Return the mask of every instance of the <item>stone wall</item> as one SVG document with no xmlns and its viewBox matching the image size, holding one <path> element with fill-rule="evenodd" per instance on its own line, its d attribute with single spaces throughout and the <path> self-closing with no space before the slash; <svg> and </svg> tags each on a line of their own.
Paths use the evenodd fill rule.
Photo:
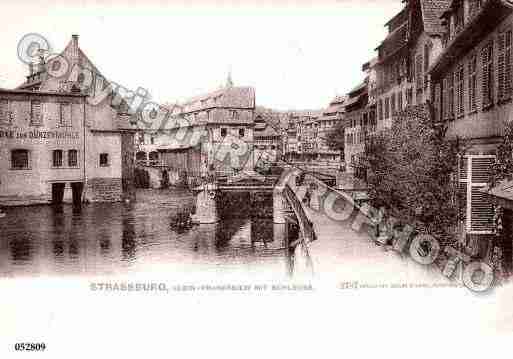
<svg viewBox="0 0 513 359">
<path fill-rule="evenodd" d="M 92 202 L 118 202 L 122 200 L 122 178 L 94 178 L 87 181 L 87 192 L 89 195 L 87 199 Z"/>
</svg>

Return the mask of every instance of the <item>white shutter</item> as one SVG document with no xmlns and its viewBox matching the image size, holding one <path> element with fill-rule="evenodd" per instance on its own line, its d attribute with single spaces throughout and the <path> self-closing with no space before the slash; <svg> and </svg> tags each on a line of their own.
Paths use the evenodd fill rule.
<svg viewBox="0 0 513 359">
<path fill-rule="evenodd" d="M 466 198 L 466 225 L 468 233 L 483 234 L 491 233 L 493 229 L 493 205 L 488 195 L 482 191 L 488 184 L 490 174 L 491 166 L 494 162 L 495 156 L 489 155 L 471 155 L 465 157 L 460 175 L 460 184 L 466 184 L 466 192 L 464 197 Z"/>
</svg>

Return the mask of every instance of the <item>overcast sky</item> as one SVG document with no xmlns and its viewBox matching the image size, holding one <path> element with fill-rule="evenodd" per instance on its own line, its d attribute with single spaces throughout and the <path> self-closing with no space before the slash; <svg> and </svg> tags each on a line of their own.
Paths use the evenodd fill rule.
<svg viewBox="0 0 513 359">
<path fill-rule="evenodd" d="M 28 69 L 18 59 L 16 53 L 18 41 L 27 33 L 39 33 L 48 39 L 54 52 L 61 52 L 73 34 L 80 34 L 80 46 L 106 77 L 134 90 L 139 86 L 147 88 L 157 102 L 172 102 L 213 90 L 225 82 L 231 68 L 234 85 L 255 87 L 257 105 L 280 109 L 313 109 L 325 107 L 335 95 L 345 93 L 363 79 L 361 65 L 375 56 L 374 50 L 386 34 L 385 22 L 403 6 L 401 0 L 329 0 L 313 2 L 280 0 L 259 2 L 239 1 L 205 1 L 187 5 L 183 2 L 160 0 L 135 1 L 125 0 L 40 0 L 36 1 L 16 0 L 0 0 L 0 21 L 2 28 L 0 35 L 0 87 L 14 87 L 23 81 Z"/>
</svg>

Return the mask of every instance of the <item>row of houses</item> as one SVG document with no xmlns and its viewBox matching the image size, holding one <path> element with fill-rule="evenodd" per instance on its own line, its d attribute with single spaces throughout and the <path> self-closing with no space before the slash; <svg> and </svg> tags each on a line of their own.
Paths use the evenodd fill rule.
<svg viewBox="0 0 513 359">
<path fill-rule="evenodd" d="M 246 169 L 251 170 L 259 166 L 259 162 L 274 163 L 281 161 L 298 164 L 326 168 L 339 168 L 343 153 L 327 146 L 326 137 L 342 122 L 345 97 L 336 97 L 325 110 L 295 111 L 280 111 L 256 105 L 255 91 L 252 87 L 234 86 L 230 75 L 224 85 L 213 91 L 181 102 L 163 106 L 171 113 L 171 120 L 160 126 L 140 126 L 136 144 L 136 160 L 139 165 L 159 166 L 197 177 L 211 169 L 219 173 L 231 173 Z M 239 142 L 249 155 L 235 162 L 230 154 L 234 142 Z M 188 135 L 179 136 L 182 132 Z"/>
<path fill-rule="evenodd" d="M 29 72 L 24 82 L 15 89 L 0 89 L 0 205 L 8 206 L 57 202 L 78 202 L 87 201 L 96 202 L 117 201 L 133 197 L 134 145 L 135 128 L 131 112 L 126 102 L 120 99 L 104 77 L 80 48 L 78 35 L 73 35 L 63 52 L 49 60 L 42 53 L 37 62 L 29 65 Z M 98 93 L 106 93 L 104 101 L 96 103 L 90 99 Z M 57 76 L 51 71 L 67 66 L 68 71 Z M 94 74 L 88 82 L 84 77 L 84 72 Z"/>
<path fill-rule="evenodd" d="M 344 119 L 344 107 L 345 97 L 341 96 L 336 96 L 329 104 L 327 108 L 318 110 L 296 111 L 287 112 L 283 123 L 284 145 L 284 159 L 289 162 L 311 166 L 316 166 L 321 168 L 330 167 L 339 167 L 343 157 L 343 153 L 330 147 L 327 142 L 327 138 L 330 132 L 334 131 Z"/>
<path fill-rule="evenodd" d="M 491 193 L 486 193 L 491 167 L 496 158 L 498 145 L 502 143 L 506 124 L 512 120 L 512 60 L 513 2 L 502 0 L 406 0 L 402 10 L 386 23 L 388 35 L 376 48 L 377 56 L 363 66 L 365 81 L 352 92 L 350 97 L 357 101 L 353 108 L 346 108 L 345 156 L 349 164 L 348 169 L 356 179 L 365 175 L 360 161 L 366 137 L 376 131 L 391 127 L 396 115 L 408 106 L 427 104 L 431 106 L 435 121 L 442 122 L 448 126 L 447 136 L 463 138 L 467 146 L 458 171 L 460 187 L 465 199 L 466 220 L 464 224 L 467 244 L 482 257 L 490 257 L 494 227 L 494 204 L 498 197 L 505 209 L 505 218 L 513 218 L 511 210 L 513 195 L 507 183 Z M 513 254 L 511 239 L 501 245 L 507 262 L 511 266 Z M 513 234 L 513 222 L 509 220 L 504 223 L 507 234 Z"/>
</svg>

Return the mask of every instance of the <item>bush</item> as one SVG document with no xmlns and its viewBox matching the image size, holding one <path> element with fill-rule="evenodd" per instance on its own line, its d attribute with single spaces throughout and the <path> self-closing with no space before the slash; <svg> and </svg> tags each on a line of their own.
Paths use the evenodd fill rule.
<svg viewBox="0 0 513 359">
<path fill-rule="evenodd" d="M 453 237 L 453 232 L 459 218 L 456 194 L 456 184 L 453 179 L 461 146 L 458 139 L 447 139 L 445 135 L 446 127 L 433 123 L 428 105 L 409 108 L 395 118 L 393 127 L 368 138 L 365 145 L 364 161 L 366 168 L 370 202 L 373 207 L 385 209 L 386 215 L 395 218 L 400 224 L 413 226 L 416 231 L 431 234 L 446 240 Z"/>
</svg>

